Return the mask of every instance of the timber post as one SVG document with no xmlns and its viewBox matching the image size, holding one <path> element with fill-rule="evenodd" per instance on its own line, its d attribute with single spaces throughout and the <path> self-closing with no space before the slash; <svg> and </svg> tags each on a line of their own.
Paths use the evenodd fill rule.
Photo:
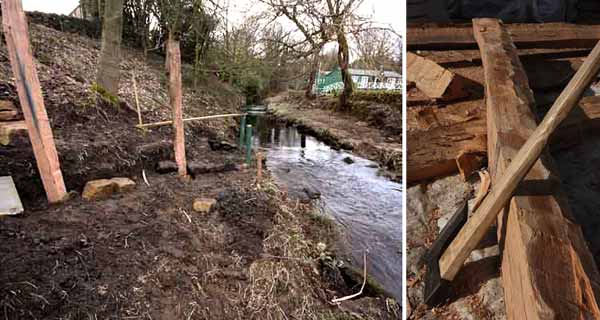
<svg viewBox="0 0 600 320">
<path fill-rule="evenodd" d="M 29 136 L 43 185 L 49 202 L 54 203 L 62 201 L 66 198 L 67 194 L 54 141 L 52 132 L 45 106 L 38 76 L 31 51 L 28 29 L 25 14 L 23 10 L 21 0 L 2 0 L 2 17 L 5 37 L 8 49 L 9 56 L 21 105 L 28 131 Z"/>
<path fill-rule="evenodd" d="M 239 142 L 240 149 L 241 148 L 243 147 L 245 143 L 246 117 L 245 115 L 241 117 L 240 122 Z"/>
<path fill-rule="evenodd" d="M 185 146 L 185 134 L 183 121 L 182 100 L 182 82 L 181 71 L 180 48 L 179 42 L 170 37 L 168 41 L 167 49 L 168 65 L 167 71 L 169 75 L 169 91 L 170 101 L 173 112 L 174 144 L 175 161 L 177 162 L 179 176 L 183 177 L 187 176 L 187 170 Z"/>
</svg>

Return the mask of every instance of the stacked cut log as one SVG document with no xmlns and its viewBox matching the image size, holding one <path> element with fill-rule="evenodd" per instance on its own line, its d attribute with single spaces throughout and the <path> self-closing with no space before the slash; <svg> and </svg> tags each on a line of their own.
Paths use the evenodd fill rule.
<svg viewBox="0 0 600 320">
<path fill-rule="evenodd" d="M 407 168 L 407 179 L 409 183 L 415 183 L 458 173 L 466 176 L 483 165 L 487 156 L 487 134 L 486 113 L 485 109 L 466 110 L 463 117 L 452 115 L 453 122 L 444 124 L 434 123 L 428 129 L 407 131 L 407 147 L 408 151 Z M 600 96 L 583 97 L 578 106 L 571 113 L 552 138 L 551 143 L 552 150 L 559 150 L 567 148 L 582 142 L 585 135 L 600 133 Z M 469 170 L 461 164 L 461 158 L 465 158 L 465 153 L 478 164 Z M 429 116 L 433 112 L 424 110 L 418 116 L 425 121 L 429 118 L 433 118 L 436 122 L 440 116 Z"/>
<path fill-rule="evenodd" d="M 553 170 L 551 157 L 545 152 L 530 171 L 506 209 L 500 214 L 498 238 L 502 249 L 502 278 L 508 319 L 600 319 L 600 311 L 595 298 L 600 291 L 600 275 L 578 225 L 574 223 L 566 200 L 559 187 L 560 183 Z M 496 19 L 476 19 L 473 26 L 475 37 L 480 47 L 485 75 L 489 164 L 493 184 L 495 179 L 502 175 L 518 151 L 537 126 L 534 110 L 535 102 L 525 73 L 509 34 Z"/>
<path fill-rule="evenodd" d="M 467 93 L 464 88 L 464 79 L 434 62 L 411 52 L 407 52 L 407 80 L 414 83 L 418 89 L 424 93 L 429 97 L 433 99 L 453 100 L 465 97 Z"/>
<path fill-rule="evenodd" d="M 450 78 L 463 78 L 447 66 L 461 66 L 468 65 L 478 69 L 482 58 L 471 50 L 458 50 L 464 48 L 477 48 L 472 24 L 439 26 L 424 25 L 408 28 L 407 43 L 409 49 L 449 50 L 452 54 L 447 57 L 443 53 L 425 52 L 425 56 L 412 53 L 407 54 L 407 80 L 414 81 L 418 90 L 409 94 L 406 100 L 416 102 L 409 105 L 408 115 L 409 119 L 407 137 L 408 158 L 407 163 L 407 181 L 412 184 L 453 174 L 460 173 L 465 177 L 484 164 L 487 153 L 486 144 L 487 134 L 485 101 L 479 97 L 467 97 L 459 102 L 439 99 L 439 93 L 432 93 L 431 88 L 443 87 Z M 585 26 L 560 23 L 548 23 L 546 24 L 509 24 L 505 26 L 517 47 L 524 48 L 539 46 L 545 49 L 518 49 L 519 57 L 525 61 L 537 91 L 535 96 L 542 100 L 553 102 L 551 89 L 559 89 L 576 70 L 569 70 L 566 65 L 571 64 L 572 69 L 577 69 L 581 59 L 600 38 L 600 26 Z M 583 133 L 587 134 L 600 126 L 600 114 L 595 106 L 600 105 L 600 98 L 589 97 L 582 100 L 578 109 L 573 112 L 553 137 L 551 145 L 553 150 L 569 147 L 582 141 Z M 418 69 L 417 76 L 411 76 L 411 65 L 425 66 L 430 72 L 424 72 Z M 466 100 L 472 101 L 464 104 L 467 109 L 462 113 L 448 110 L 458 107 Z M 422 83 L 416 83 L 414 78 L 421 74 L 425 74 L 429 77 L 421 77 Z M 442 62 L 451 57 L 452 62 L 437 63 L 435 57 L 441 57 Z M 410 121 L 430 123 L 423 126 L 414 124 Z M 540 84 L 539 79 L 553 78 Z M 436 74 L 445 75 L 440 77 L 431 77 Z M 463 57 L 466 61 L 454 61 Z M 483 85 L 483 81 L 476 79 L 476 81 Z M 441 122 L 440 118 L 450 118 Z M 418 61 L 417 65 L 410 61 Z M 472 108 L 476 104 L 480 108 Z"/>
<path fill-rule="evenodd" d="M 12 102 L 8 100 L 0 100 L 0 145 L 5 146 L 11 144 L 14 138 L 18 136 L 27 136 L 27 127 L 22 115 Z"/>
</svg>

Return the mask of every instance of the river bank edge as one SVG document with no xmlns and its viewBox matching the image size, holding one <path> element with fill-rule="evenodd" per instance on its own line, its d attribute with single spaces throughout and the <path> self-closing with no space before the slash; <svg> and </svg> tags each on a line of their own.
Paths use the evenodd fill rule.
<svg viewBox="0 0 600 320">
<path fill-rule="evenodd" d="M 348 113 L 342 113 L 331 110 L 331 100 L 320 104 L 316 102 L 317 107 L 303 108 L 299 102 L 309 102 L 297 99 L 291 99 L 284 95 L 280 95 L 266 100 L 269 116 L 277 120 L 296 127 L 301 132 L 313 136 L 334 149 L 350 151 L 357 155 L 375 162 L 380 165 L 379 174 L 397 183 L 402 183 L 402 154 L 401 136 L 391 139 L 382 131 L 375 128 L 368 123 L 371 119 L 361 111 L 352 111 Z M 351 127 L 342 124 L 344 120 L 349 120 Z M 333 115 L 343 121 L 334 121 Z"/>
</svg>

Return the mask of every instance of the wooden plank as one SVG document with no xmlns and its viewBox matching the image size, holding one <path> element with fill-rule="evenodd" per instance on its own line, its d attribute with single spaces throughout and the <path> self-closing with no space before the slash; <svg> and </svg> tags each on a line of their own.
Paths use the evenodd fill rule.
<svg viewBox="0 0 600 320">
<path fill-rule="evenodd" d="M 481 240 L 499 213 L 508 203 L 517 188 L 521 184 L 520 192 L 536 192 L 536 195 L 519 193 L 510 203 L 510 212 L 501 227 L 504 231 L 503 258 L 512 266 L 520 265 L 522 270 L 511 269 L 503 271 L 507 278 L 504 282 L 507 293 L 507 318 L 530 319 L 575 319 L 600 318 L 600 311 L 596 303 L 593 287 L 586 271 L 586 258 L 571 238 L 570 221 L 565 217 L 564 202 L 552 194 L 544 193 L 552 190 L 552 176 L 544 161 L 537 161 L 547 146 L 550 136 L 577 103 L 587 86 L 600 69 L 600 44 L 598 44 L 542 121 L 537 127 L 532 111 L 533 96 L 510 36 L 496 19 L 474 19 L 474 31 L 480 46 L 485 73 L 488 114 L 488 148 L 497 158 L 490 157 L 490 167 L 495 177 L 492 190 L 446 250 L 439 263 L 442 278 L 452 281 L 471 252 Z M 530 189 L 525 188 L 526 184 L 538 186 Z M 526 183 L 520 183 L 528 173 Z M 523 301 L 516 301 L 520 295 Z"/>
<path fill-rule="evenodd" d="M 429 60 L 411 52 L 407 52 L 407 80 L 415 83 L 416 87 L 430 98 L 435 99 L 453 100 L 464 97 L 468 94 L 464 89 L 464 82 L 461 77 L 442 67 L 433 61 Z"/>
<path fill-rule="evenodd" d="M 11 176 L 2 176 L 0 179 L 0 216 L 13 215 L 18 215 L 24 211 L 19 195 L 14 184 L 14 182 Z"/>
<path fill-rule="evenodd" d="M 27 24 L 20 0 L 3 0 L 1 4 L 4 33 L 8 49 L 9 56 L 21 105 L 38 168 L 49 202 L 53 203 L 62 201 L 67 195 L 52 132 L 43 99 L 40 84 L 31 51 Z"/>
<path fill-rule="evenodd" d="M 180 48 L 179 42 L 169 37 L 168 44 L 168 56 L 168 61 L 169 85 L 169 93 L 173 114 L 174 142 L 175 160 L 178 166 L 178 174 L 183 177 L 187 176 L 187 168 L 185 148 L 185 135 L 183 122 L 182 99 L 182 80 L 181 71 Z"/>
<path fill-rule="evenodd" d="M 509 205 L 499 216 L 499 241 L 502 245 L 502 278 L 508 319 L 565 319 L 596 318 L 600 316 L 590 279 L 583 266 L 585 261 L 592 256 L 587 247 L 577 247 L 578 241 L 572 242 L 573 236 L 583 240 L 581 230 L 577 233 L 572 233 L 569 227 L 570 210 L 559 188 L 553 187 L 561 184 L 549 164 L 552 160 L 547 152 L 543 152 L 540 158 L 529 171 L 520 186 L 519 194 L 512 198 Z M 535 102 L 523 67 L 505 29 L 496 21 L 487 19 L 474 21 L 475 36 L 481 47 L 486 82 L 489 164 L 492 184 L 496 184 L 501 176 L 507 174 L 508 165 L 537 127 L 536 118 L 534 114 Z M 593 271 L 590 275 L 596 283 L 600 280 L 598 271 L 593 264 Z M 540 194 L 542 184 L 550 189 Z M 552 252 L 552 257 L 548 258 L 547 252 Z M 581 260 L 582 254 L 587 259 Z"/>
<path fill-rule="evenodd" d="M 600 25 L 579 25 L 563 23 L 544 23 L 540 24 L 507 24 L 506 28 L 513 39 L 513 43 L 520 49 L 527 48 L 592 48 L 600 38 Z M 414 25 L 407 28 L 407 50 L 444 50 L 478 48 L 474 37 L 472 26 L 469 24 L 438 26 L 430 24 Z"/>
</svg>

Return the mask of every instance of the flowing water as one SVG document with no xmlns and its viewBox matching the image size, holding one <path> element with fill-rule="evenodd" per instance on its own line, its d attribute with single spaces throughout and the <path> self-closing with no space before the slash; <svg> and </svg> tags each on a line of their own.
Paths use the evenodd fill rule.
<svg viewBox="0 0 600 320">
<path fill-rule="evenodd" d="M 285 186 L 292 197 L 306 196 L 305 188 L 322 193 L 318 202 L 321 209 L 329 214 L 344 228 L 348 231 L 352 253 L 352 264 L 362 270 L 364 251 L 368 250 L 367 270 L 379 283 L 399 301 L 402 293 L 402 198 L 403 192 L 401 184 L 395 183 L 384 177 L 378 175 L 378 167 L 376 163 L 343 151 L 337 151 L 309 136 L 299 133 L 296 128 L 275 123 L 267 118 L 259 117 L 253 120 L 257 130 L 252 143 L 266 150 L 267 158 L 267 166 L 278 184 Z M 354 162 L 349 164 L 344 161 L 352 162 L 345 158 L 350 158 Z"/>
</svg>

